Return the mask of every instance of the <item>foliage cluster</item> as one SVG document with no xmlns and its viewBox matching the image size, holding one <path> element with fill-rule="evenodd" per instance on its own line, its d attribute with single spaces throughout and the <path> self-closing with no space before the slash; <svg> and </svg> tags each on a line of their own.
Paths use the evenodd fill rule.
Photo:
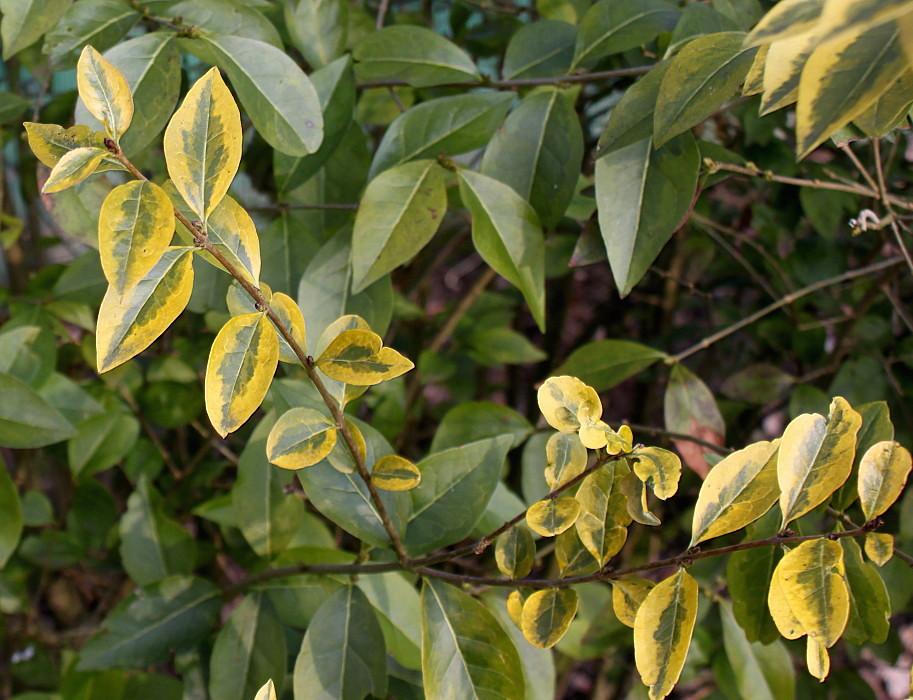
<svg viewBox="0 0 913 700">
<path fill-rule="evenodd" d="M 716 698 L 876 697 L 863 678 L 895 663 L 904 646 L 896 627 L 913 596 L 913 497 L 902 495 L 911 466 L 911 322 L 906 139 L 913 99 L 912 0 L 715 0 L 711 3 L 628 0 L 454 3 L 324 0 L 0 0 L 4 68 L 0 368 L 0 694 L 25 698 L 552 698 L 584 683 L 587 697 L 665 698 L 681 686 Z"/>
</svg>

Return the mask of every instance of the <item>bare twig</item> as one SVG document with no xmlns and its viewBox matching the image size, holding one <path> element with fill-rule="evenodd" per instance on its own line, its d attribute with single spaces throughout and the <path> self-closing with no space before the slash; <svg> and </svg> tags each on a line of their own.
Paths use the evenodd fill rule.
<svg viewBox="0 0 913 700">
<path fill-rule="evenodd" d="M 618 69 L 606 71 L 550 77 L 503 80 L 492 80 L 486 79 L 445 84 L 437 87 L 452 87 L 473 88 L 477 87 L 500 88 L 508 88 L 562 84 L 588 83 L 617 78 L 641 75 L 649 71 L 653 65 Z M 378 80 L 357 83 L 359 88 L 407 86 L 408 82 L 401 80 Z"/>
</svg>

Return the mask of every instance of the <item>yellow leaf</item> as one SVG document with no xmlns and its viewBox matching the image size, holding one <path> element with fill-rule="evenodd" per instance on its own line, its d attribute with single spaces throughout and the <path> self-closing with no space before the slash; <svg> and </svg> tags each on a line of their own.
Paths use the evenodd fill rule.
<svg viewBox="0 0 913 700">
<path fill-rule="evenodd" d="M 512 590 L 509 595 L 506 602 L 506 610 L 511 620 L 518 629 L 521 628 L 522 622 L 522 612 L 524 601 L 523 595 L 517 590 Z"/>
<path fill-rule="evenodd" d="M 231 94 L 216 68 L 212 68 L 192 86 L 181 105 L 172 117 L 165 131 L 164 142 L 165 157 L 170 178 L 187 205 L 205 224 L 215 208 L 226 194 L 239 166 L 242 147 L 242 135 L 239 111 Z"/>
<path fill-rule="evenodd" d="M 580 424 L 579 437 L 584 446 L 589 449 L 596 449 L 605 448 L 608 454 L 614 455 L 631 450 L 632 445 L 630 441 L 623 438 L 607 424 L 601 420 L 591 421 L 587 407 L 583 407 L 578 418 Z"/>
<path fill-rule="evenodd" d="M 696 619 L 698 604 L 698 587 L 696 581 L 682 568 L 677 573 L 666 579 L 650 590 L 637 612 L 634 629 L 635 663 L 644 684 L 648 687 L 650 700 L 658 700 L 667 696 L 678 680 L 686 659 Z"/>
<path fill-rule="evenodd" d="M 830 661 L 828 652 L 825 646 L 808 637 L 806 655 L 807 666 L 810 674 L 822 682 L 827 678 L 830 670 Z"/>
<path fill-rule="evenodd" d="M 861 416 L 841 397 L 835 397 L 831 403 L 828 419 L 816 414 L 803 414 L 797 417 L 787 426 L 780 443 L 777 468 L 779 486 L 781 491 L 779 501 L 782 514 L 781 531 L 790 522 L 818 506 L 847 480 L 851 472 L 855 454 L 856 435 L 861 425 Z"/>
<path fill-rule="evenodd" d="M 631 449 L 633 445 L 633 431 L 629 425 L 621 425 L 617 432 L 618 437 L 625 443 L 627 444 L 627 450 Z"/>
<path fill-rule="evenodd" d="M 681 475 L 682 467 L 681 460 L 675 453 L 656 447 L 638 448 L 631 456 L 634 473 L 653 491 L 657 498 L 665 500 L 676 493 Z"/>
<path fill-rule="evenodd" d="M 174 232 L 174 218 L 171 202 L 164 190 L 149 181 L 131 181 L 113 189 L 105 199 L 99 215 L 99 250 L 103 271 L 110 284 L 120 293 L 138 282 L 155 265 L 170 243 Z"/>
<path fill-rule="evenodd" d="M 544 475 L 549 487 L 553 490 L 565 484 L 583 472 L 587 465 L 588 453 L 577 434 L 558 432 L 551 436 L 546 445 L 546 453 L 547 465 Z"/>
<path fill-rule="evenodd" d="M 272 296 L 269 302 L 271 308 L 280 319 L 284 328 L 289 331 L 303 352 L 306 347 L 305 322 L 301 309 L 294 300 L 284 293 L 278 292 Z M 279 343 L 279 359 L 284 362 L 301 365 L 300 360 L 282 335 L 276 331 Z"/>
<path fill-rule="evenodd" d="M 317 410 L 301 407 L 291 409 L 282 415 L 272 428 L 266 446 L 267 455 L 270 462 L 282 468 L 296 470 L 317 464 L 329 454 L 337 442 L 337 430 L 334 423 Z"/>
<path fill-rule="evenodd" d="M 99 309 L 96 339 L 98 372 L 105 372 L 125 362 L 149 346 L 181 313 L 189 301 L 193 285 L 192 248 L 173 247 L 167 249 L 160 259 L 144 277 L 121 295 L 113 287 L 109 287 Z"/>
<path fill-rule="evenodd" d="M 769 45 L 764 45 L 759 48 L 743 84 L 742 91 L 742 96 L 750 96 L 762 92 L 763 88 L 763 78 Z"/>
<path fill-rule="evenodd" d="M 319 357 L 336 337 L 338 337 L 344 331 L 353 329 L 371 331 L 370 325 L 360 316 L 353 314 L 349 314 L 340 317 L 327 326 L 322 333 L 313 349 L 312 353 L 315 357 Z"/>
<path fill-rule="evenodd" d="M 702 486 L 695 507 L 690 546 L 743 528 L 767 512 L 777 500 L 779 493 L 776 458 L 779 441 L 770 442 L 762 441 L 753 444 L 726 457 L 710 470 Z"/>
<path fill-rule="evenodd" d="M 791 104 L 796 101 L 801 74 L 807 60 L 820 41 L 816 30 L 779 40 L 770 45 L 763 75 L 763 92 L 759 114 L 764 115 Z"/>
<path fill-rule="evenodd" d="M 108 154 L 108 150 L 92 147 L 79 147 L 64 154 L 53 168 L 42 189 L 42 194 L 49 194 L 64 190 L 77 184 L 96 171 L 97 167 Z"/>
<path fill-rule="evenodd" d="M 205 381 L 205 404 L 211 423 L 219 434 L 224 436 L 240 427 L 259 407 L 270 385 L 278 363 L 278 342 L 274 328 L 263 313 L 252 313 L 235 317 L 229 320 L 216 336 L 209 356 Z"/>
<path fill-rule="evenodd" d="M 814 28 L 819 20 L 825 0 L 781 0 L 760 20 L 745 40 L 745 47 L 767 44 L 788 37 L 804 33 Z"/>
<path fill-rule="evenodd" d="M 273 682 L 270 678 L 260 689 L 254 699 L 255 700 L 278 700 Z"/>
<path fill-rule="evenodd" d="M 387 455 L 377 460 L 371 473 L 371 480 L 380 488 L 390 491 L 408 491 L 418 486 L 421 481 L 421 472 L 415 464 L 408 460 L 397 455 Z"/>
<path fill-rule="evenodd" d="M 339 381 L 358 386 L 370 386 L 399 376 L 412 369 L 414 364 L 394 349 L 382 346 L 382 338 L 371 331 L 352 329 L 343 332 L 333 340 L 317 361 L 317 366 L 328 376 Z"/>
<path fill-rule="evenodd" d="M 495 550 L 495 559 L 499 570 L 506 576 L 513 579 L 523 578 L 530 573 L 535 557 L 535 545 L 529 530 L 521 525 L 515 525 L 497 539 Z"/>
<path fill-rule="evenodd" d="M 620 485 L 620 490 L 626 497 L 626 507 L 628 513 L 635 522 L 650 526 L 658 526 L 662 521 L 649 511 L 646 492 L 646 485 L 632 472 L 624 476 Z"/>
<path fill-rule="evenodd" d="M 869 0 L 842 0 L 838 2 L 832 1 L 825 2 L 818 25 L 819 29 L 827 40 L 837 39 L 849 33 L 854 33 L 868 29 L 891 20 L 896 19 L 913 10 L 913 0 L 880 0 L 876 2 Z"/>
<path fill-rule="evenodd" d="M 531 530 L 543 536 L 549 537 L 557 535 L 573 526 L 581 510 L 579 502 L 571 497 L 562 497 L 555 499 L 548 499 L 535 503 L 527 510 L 526 521 Z"/>
<path fill-rule="evenodd" d="M 861 505 L 865 519 L 869 521 L 885 512 L 896 500 L 902 492 L 912 466 L 910 452 L 895 441 L 882 441 L 871 446 L 865 453 L 860 461 L 858 479 L 858 488 Z"/>
<path fill-rule="evenodd" d="M 772 616 L 782 635 L 789 639 L 795 639 L 804 634 L 827 647 L 831 647 L 841 636 L 849 618 L 850 606 L 842 546 L 837 542 L 822 538 L 804 542 L 787 553 L 778 564 L 775 570 L 768 600 Z"/>
<path fill-rule="evenodd" d="M 327 457 L 328 463 L 335 469 L 341 473 L 346 474 L 350 474 L 357 471 L 357 465 L 348 444 L 343 440 L 338 440 L 336 445 Z M 346 419 L 345 422 L 362 462 L 365 462 L 367 458 L 367 444 L 362 433 L 353 423 Z"/>
<path fill-rule="evenodd" d="M 614 613 L 620 622 L 629 627 L 634 628 L 637 612 L 650 591 L 656 586 L 654 582 L 640 578 L 631 578 L 612 581 L 612 596 Z"/>
<path fill-rule="evenodd" d="M 54 167 L 63 155 L 76 148 L 85 147 L 92 147 L 105 150 L 103 133 L 94 131 L 87 126 L 79 125 L 65 129 L 59 125 L 25 122 L 24 126 L 26 130 L 30 147 L 39 161 L 50 168 Z M 109 154 L 96 169 L 96 173 L 113 169 L 125 170 L 124 166 Z"/>
<path fill-rule="evenodd" d="M 540 387 L 537 394 L 539 408 L 549 425 L 563 433 L 576 433 L 581 426 L 580 416 L 586 416 L 585 425 L 599 420 L 602 412 L 602 407 L 598 396 L 594 389 L 575 377 L 566 376 L 548 378 Z"/>
<path fill-rule="evenodd" d="M 575 523 L 577 533 L 582 543 L 603 568 L 609 559 L 620 551 L 626 541 L 627 533 L 626 525 L 630 522 L 626 507 L 626 499 L 621 492 L 613 487 L 616 485 L 614 464 L 609 464 L 586 477 L 577 492 L 576 499 L 581 504 L 581 513 Z"/>
<path fill-rule="evenodd" d="M 126 78 L 93 47 L 88 45 L 83 48 L 78 61 L 76 78 L 79 94 L 88 110 L 93 116 L 104 124 L 106 132 L 111 139 L 118 142 L 131 123 L 134 111 L 134 102 Z"/>
<path fill-rule="evenodd" d="M 864 550 L 868 558 L 879 567 L 883 566 L 893 557 L 894 551 L 894 539 L 892 535 L 883 533 L 869 533 L 865 535 L 864 546 Z"/>
<path fill-rule="evenodd" d="M 550 589 L 537 591 L 528 597 L 523 606 L 521 618 L 521 629 L 524 636 L 533 646 L 544 649 L 552 648 L 565 634 L 576 613 L 578 605 L 578 595 L 571 589 Z"/>
</svg>

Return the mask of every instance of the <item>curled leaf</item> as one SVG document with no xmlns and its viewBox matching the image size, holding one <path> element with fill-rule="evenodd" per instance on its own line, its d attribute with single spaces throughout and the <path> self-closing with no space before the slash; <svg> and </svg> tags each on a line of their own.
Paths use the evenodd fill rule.
<svg viewBox="0 0 913 700">
<path fill-rule="evenodd" d="M 586 424 L 599 420 L 602 412 L 602 406 L 596 391 L 575 377 L 566 376 L 548 378 L 538 390 L 537 396 L 539 408 L 549 425 L 563 433 L 577 432 L 581 426 L 580 417 L 584 417 Z"/>
</svg>

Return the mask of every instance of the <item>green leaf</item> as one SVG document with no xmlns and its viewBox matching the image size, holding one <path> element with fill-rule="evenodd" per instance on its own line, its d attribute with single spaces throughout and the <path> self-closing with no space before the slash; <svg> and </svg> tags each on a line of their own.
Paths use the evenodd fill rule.
<svg viewBox="0 0 913 700">
<path fill-rule="evenodd" d="M 721 387 L 722 393 L 732 399 L 762 406 L 779 398 L 785 394 L 796 381 L 796 378 L 775 365 L 767 363 L 755 363 L 728 377 Z"/>
<path fill-rule="evenodd" d="M 193 285 L 192 247 L 170 247 L 144 277 L 121 295 L 110 286 L 99 309 L 96 345 L 98 372 L 105 372 L 125 362 L 146 348 L 161 335 L 185 308 L 189 300 Z"/>
<path fill-rule="evenodd" d="M 676 573 L 656 585 L 648 594 L 638 610 L 635 621 L 634 638 L 635 662 L 642 681 L 648 687 L 651 700 L 658 700 L 667 696 L 677 682 L 685 663 L 696 620 L 698 604 L 698 584 L 683 568 Z"/>
<path fill-rule="evenodd" d="M 18 546 L 24 523 L 22 507 L 17 489 L 11 478 L 4 460 L 0 456 L 0 510 L 5 514 L 0 520 L 0 570 L 2 570 Z"/>
<path fill-rule="evenodd" d="M 364 593 L 374 610 L 376 618 L 382 629 L 387 652 L 401 665 L 410 669 L 421 670 L 421 617 L 420 596 L 411 579 L 398 571 L 359 577 L 356 585 Z"/>
<path fill-rule="evenodd" d="M 54 27 L 68 9 L 68 3 L 57 0 L 0 0 L 0 13 L 2 17 L 0 24 L 0 37 L 3 47 L 2 59 L 6 61 L 35 42 L 50 29 Z"/>
<path fill-rule="evenodd" d="M 519 365 L 536 363 L 547 359 L 547 354 L 531 342 L 526 335 L 509 328 L 487 328 L 473 332 L 466 337 L 467 352 L 471 358 L 480 364 L 488 366 L 495 366 L 507 364 Z"/>
<path fill-rule="evenodd" d="M 77 425 L 77 435 L 70 439 L 67 448 L 67 457 L 73 477 L 83 478 L 109 468 L 124 459 L 136 445 L 140 427 L 136 418 L 115 408 L 111 408 L 101 415 L 91 416 Z"/>
<path fill-rule="evenodd" d="M 57 357 L 56 340 L 51 332 L 38 326 L 29 325 L 12 327 L 11 324 L 0 331 L 0 372 L 11 375 L 35 388 L 41 393 L 43 385 L 50 377 L 56 365 Z"/>
<path fill-rule="evenodd" d="M 167 662 L 172 651 L 192 648 L 209 634 L 218 617 L 221 601 L 221 591 L 210 582 L 199 578 L 175 576 L 136 591 L 116 607 L 102 622 L 102 631 L 82 648 L 77 669 L 84 671 L 115 668 L 143 668 Z"/>
<path fill-rule="evenodd" d="M 422 672 L 425 693 L 429 699 L 450 697 L 525 698 L 525 683 L 519 655 L 511 639 L 484 605 L 472 597 L 454 587 L 432 579 L 426 579 L 422 589 Z"/>
<path fill-rule="evenodd" d="M 596 192 L 600 227 L 616 285 L 621 296 L 626 296 L 641 279 L 689 211 L 695 192 L 700 164 L 700 155 L 693 137 L 687 133 L 655 150 L 649 139 L 619 149 L 598 160 L 596 164 Z"/>
<path fill-rule="evenodd" d="M 458 541 L 468 536 L 482 515 L 495 490 L 506 455 L 513 441 L 509 435 L 501 435 L 445 450 L 428 456 L 417 465 L 422 475 L 421 485 L 409 492 L 413 508 L 404 542 L 411 555 L 419 555 Z"/>
<path fill-rule="evenodd" d="M 521 629 L 525 638 L 535 647 L 545 649 L 553 647 L 566 633 L 577 612 L 578 602 L 578 595 L 572 588 L 538 590 L 527 598 L 523 605 L 521 617 Z"/>
<path fill-rule="evenodd" d="M 713 394 L 702 380 L 681 364 L 675 364 L 672 368 L 664 399 L 664 418 L 665 426 L 668 431 L 696 437 L 715 444 L 723 444 L 725 433 L 725 425 Z M 689 466 L 705 474 L 709 467 L 703 454 L 704 448 L 688 440 L 675 440 L 674 444 Z"/>
<path fill-rule="evenodd" d="M 505 80 L 524 79 L 561 76 L 567 74 L 570 69 L 574 53 L 577 31 L 573 24 L 563 21 L 546 19 L 523 25 L 511 37 L 506 50 L 502 67 L 502 74 Z"/>
<path fill-rule="evenodd" d="M 324 122 L 324 137 L 317 152 L 301 157 L 288 156 L 278 150 L 274 151 L 274 174 L 278 188 L 281 193 L 290 192 L 311 178 L 327 161 L 342 141 L 352 121 L 354 112 L 356 91 L 351 58 L 347 55 L 313 72 L 310 78 L 319 98 Z"/>
<path fill-rule="evenodd" d="M 672 30 L 679 19 L 680 11 L 673 5 L 663 0 L 601 0 L 587 10 L 580 23 L 572 67 L 591 66 L 600 58 L 634 49 L 653 40 L 660 32 Z"/>
<path fill-rule="evenodd" d="M 796 113 L 796 152 L 802 159 L 841 127 L 862 114 L 908 69 L 905 37 L 913 26 L 913 12 L 895 21 L 887 22 L 861 33 L 856 32 L 841 39 L 819 45 L 808 58 L 799 81 L 799 97 Z"/>
<path fill-rule="evenodd" d="M 854 118 L 853 124 L 871 138 L 882 138 L 895 129 L 904 125 L 913 100 L 913 69 L 908 69 L 900 75 L 892 86 L 887 90 L 861 114 Z"/>
<path fill-rule="evenodd" d="M 557 88 L 531 94 L 511 114 L 495 135 L 485 152 L 481 166 L 482 173 L 510 186 L 524 199 L 531 203 L 545 226 L 553 226 L 562 218 L 574 194 L 583 158 L 583 133 L 571 100 Z"/>
<path fill-rule="evenodd" d="M 826 647 L 831 647 L 841 636 L 846 626 L 850 612 L 849 591 L 846 583 L 843 550 L 839 542 L 821 538 L 802 543 L 785 554 L 775 569 L 768 598 L 770 611 L 780 633 L 788 639 L 795 639 L 807 634 L 809 638 Z"/>
<path fill-rule="evenodd" d="M 621 98 L 612 110 L 598 143 L 596 159 L 612 152 L 651 137 L 653 133 L 654 115 L 663 78 L 671 62 L 663 60 L 625 91 Z M 702 6 L 691 4 L 687 8 Z"/>
<path fill-rule="evenodd" d="M 556 499 L 548 499 L 532 504 L 526 512 L 526 522 L 530 529 L 542 536 L 549 537 L 558 535 L 572 527 L 581 513 L 580 503 L 574 497 L 561 497 Z"/>
<path fill-rule="evenodd" d="M 295 408 L 284 413 L 271 430 L 267 445 L 267 456 L 272 463 L 285 469 L 298 469 L 318 463 L 328 455 L 337 442 L 337 431 L 334 423 L 317 410 L 306 408 Z"/>
<path fill-rule="evenodd" d="M 889 596 L 884 582 L 874 567 L 863 560 L 861 550 L 854 538 L 844 538 L 839 541 L 843 549 L 846 578 L 850 602 L 850 615 L 844 635 L 847 640 L 855 644 L 862 644 L 869 640 L 875 644 L 881 644 L 887 639 L 890 629 L 891 606 Z"/>
<path fill-rule="evenodd" d="M 119 294 L 123 295 L 127 289 L 141 280 L 156 264 L 167 248 L 174 234 L 174 218 L 170 199 L 163 189 L 148 181 L 131 181 L 115 188 L 106 198 L 101 210 L 99 220 L 99 248 L 102 266 L 106 277 Z"/>
<path fill-rule="evenodd" d="M 460 194 L 472 217 L 472 238 L 476 249 L 489 266 L 521 291 L 540 330 L 545 329 L 545 303 L 544 284 L 545 248 L 540 222 L 533 208 L 510 187 L 485 175 L 466 170 L 459 170 Z"/>
<path fill-rule="evenodd" d="M 704 120 L 712 114 L 734 95 L 744 80 L 752 64 L 756 49 L 743 49 L 744 32 L 722 32 L 698 37 L 690 42 L 672 58 L 670 64 L 664 73 L 654 114 L 654 144 L 660 146 Z"/>
<path fill-rule="evenodd" d="M 97 166 L 108 156 L 108 150 L 92 147 L 79 147 L 64 154 L 53 168 L 47 180 L 41 190 L 42 194 L 55 193 L 69 188 L 77 184 L 96 171 Z"/>
<path fill-rule="evenodd" d="M 475 150 L 486 145 L 501 125 L 513 99 L 512 94 L 489 92 L 459 95 L 429 100 L 409 109 L 394 120 L 385 133 L 372 162 L 369 178 L 374 178 L 385 170 L 406 161 L 443 155 L 453 156 Z"/>
<path fill-rule="evenodd" d="M 528 529 L 520 525 L 515 525 L 497 539 L 495 550 L 496 563 L 499 570 L 506 576 L 513 579 L 523 578 L 529 574 L 533 565 L 536 551 L 534 540 Z"/>
<path fill-rule="evenodd" d="M 428 452 L 434 453 L 486 438 L 504 434 L 513 435 L 513 448 L 519 447 L 534 429 L 527 419 L 516 411 L 506 406 L 487 401 L 470 401 L 457 404 L 446 413 L 439 423 Z"/>
<path fill-rule="evenodd" d="M 231 35 L 264 42 L 278 49 L 283 49 L 283 41 L 273 23 L 256 8 L 254 3 L 243 0 L 184 0 L 170 6 L 167 13 L 169 17 L 181 17 L 184 25 L 196 26 L 209 34 Z"/>
<path fill-rule="evenodd" d="M 241 453 L 238 464 L 237 478 L 231 490 L 231 503 L 237 526 L 253 550 L 260 556 L 272 558 L 285 550 L 304 523 L 304 504 L 296 494 L 286 492 L 286 487 L 293 481 L 290 474 L 272 467 L 266 459 L 266 440 L 273 421 L 265 418 L 254 430 Z"/>
<path fill-rule="evenodd" d="M 470 57 L 461 49 L 447 39 L 427 28 L 410 25 L 396 25 L 369 33 L 353 48 L 353 56 L 356 61 L 356 70 L 360 80 L 368 81 L 390 79 L 401 80 L 415 87 L 427 87 L 449 83 L 480 80 L 480 76 Z"/>
<path fill-rule="evenodd" d="M 124 568 L 134 582 L 141 586 L 153 584 L 172 575 L 189 574 L 194 570 L 196 556 L 194 539 L 187 531 L 165 513 L 163 499 L 145 477 L 141 476 L 127 503 L 127 509 L 121 519 L 119 527 L 121 540 L 120 553 Z"/>
<path fill-rule="evenodd" d="M 223 436 L 238 429 L 260 406 L 272 381 L 278 362 L 279 349 L 277 336 L 269 320 L 264 313 L 257 312 L 234 317 L 225 324 L 216 337 L 209 356 L 205 381 L 205 394 L 207 413 L 216 431 Z"/>
<path fill-rule="evenodd" d="M 250 700 L 265 681 L 275 678 L 281 691 L 285 676 L 287 655 L 285 631 L 264 591 L 254 591 L 244 596 L 215 638 L 210 661 L 209 693 L 211 697 L 229 700 Z"/>
<path fill-rule="evenodd" d="M 142 152 L 161 132 L 172 113 L 177 102 L 180 90 L 180 56 L 172 33 L 165 32 L 153 32 L 126 40 L 104 53 L 104 58 L 123 74 L 133 96 L 134 112 L 130 130 L 120 139 L 120 147 L 129 156 Z M 91 115 L 83 102 L 79 100 L 76 106 L 74 120 L 76 124 L 85 124 L 96 130 L 103 129 L 103 125 Z"/>
<path fill-rule="evenodd" d="M 0 91 L 0 123 L 19 121 L 26 109 L 31 106 L 31 101 L 26 98 L 7 91 Z"/>
<path fill-rule="evenodd" d="M 856 452 L 851 475 L 834 496 L 834 506 L 842 511 L 847 509 L 858 497 L 858 476 L 860 463 L 867 450 L 879 442 L 894 440 L 894 427 L 891 421 L 889 408 L 885 401 L 877 401 L 860 405 L 855 408 L 862 418 L 862 426 L 857 434 Z"/>
<path fill-rule="evenodd" d="M 293 0 L 285 4 L 284 11 L 285 23 L 293 43 L 310 65 L 317 69 L 327 65 L 342 55 L 346 47 L 348 19 L 348 6 L 344 0 Z"/>
<path fill-rule="evenodd" d="M 41 447 L 73 437 L 76 433 L 73 427 L 64 417 L 33 389 L 20 380 L 0 372 L 0 393 L 5 398 L 0 404 L 0 446 L 19 449 Z"/>
<path fill-rule="evenodd" d="M 733 613 L 740 626 L 744 631 L 749 642 L 759 642 L 769 644 L 778 637 L 778 631 L 768 611 L 766 601 L 773 573 L 782 553 L 778 547 L 764 547 L 736 552 L 730 555 L 726 568 L 726 578 L 733 604 Z M 744 542 L 771 536 L 776 533 L 776 527 L 779 521 L 775 510 L 770 510 L 767 515 L 748 527 Z"/>
<path fill-rule="evenodd" d="M 421 160 L 396 166 L 386 171 L 370 182 L 360 202 L 352 236 L 352 260 L 353 292 L 358 293 L 397 267 L 411 260 L 432 238 L 443 220 L 447 205 L 445 185 L 446 171 L 433 160 Z"/>
<path fill-rule="evenodd" d="M 781 529 L 785 528 L 788 523 L 815 508 L 843 484 L 850 475 L 855 454 L 856 436 L 863 420 L 841 396 L 832 400 L 827 420 L 819 414 L 803 414 L 794 419 L 787 427 L 781 439 L 778 460 L 778 480 L 781 491 L 780 504 L 782 515 Z"/>
<path fill-rule="evenodd" d="M 685 6 L 680 19 L 677 23 L 670 39 L 666 55 L 671 56 L 685 44 L 698 36 L 730 31 L 737 31 L 741 28 L 737 23 L 716 9 L 717 2 L 712 8 L 709 4 L 690 3 Z M 744 21 L 744 15 L 739 19 Z"/>
<path fill-rule="evenodd" d="M 314 255 L 301 278 L 298 290 L 298 303 L 304 315 L 309 340 L 308 353 L 317 356 L 322 349 L 316 346 L 326 327 L 342 316 L 352 314 L 362 317 L 374 331 L 380 334 L 385 333 L 391 319 L 393 302 L 392 287 L 390 279 L 385 277 L 358 294 L 351 294 L 352 271 L 349 262 L 351 249 L 348 235 L 339 234 L 334 236 Z"/>
<path fill-rule="evenodd" d="M 189 46 L 202 59 L 210 62 L 225 70 L 241 102 L 258 132 L 273 148 L 292 156 L 303 156 L 317 152 L 323 138 L 323 117 L 317 92 L 309 79 L 293 60 L 282 51 L 264 42 L 237 36 L 209 34 Z"/>
<path fill-rule="evenodd" d="M 72 4 L 46 35 L 43 50 L 57 70 L 65 70 L 76 65 L 78 52 L 88 44 L 102 52 L 114 45 L 128 33 L 140 19 L 141 15 L 129 5 L 117 0 L 86 0 Z"/>
<path fill-rule="evenodd" d="M 795 697 L 795 674 L 791 657 L 780 640 L 768 645 L 749 641 L 745 633 L 738 625 L 732 611 L 732 604 L 727 601 L 720 601 L 720 613 L 722 621 L 724 649 L 733 669 L 737 687 L 742 697 L 760 700 L 775 700 Z"/>
<path fill-rule="evenodd" d="M 578 346 L 552 374 L 557 375 L 568 375 L 576 377 L 600 392 L 606 391 L 665 357 L 665 353 L 636 342 L 620 340 L 598 340 Z"/>
<path fill-rule="evenodd" d="M 383 634 L 368 600 L 360 589 L 354 586 L 347 586 L 334 592 L 317 611 L 308 628 L 295 664 L 294 677 L 294 696 L 319 700 L 360 700 L 368 695 L 385 697 L 387 683 L 385 649 Z"/>
<path fill-rule="evenodd" d="M 741 529 L 766 513 L 779 498 L 776 457 L 778 448 L 778 442 L 761 441 L 728 455 L 710 470 L 700 490 L 694 512 L 690 547 L 709 539 Z"/>
</svg>

